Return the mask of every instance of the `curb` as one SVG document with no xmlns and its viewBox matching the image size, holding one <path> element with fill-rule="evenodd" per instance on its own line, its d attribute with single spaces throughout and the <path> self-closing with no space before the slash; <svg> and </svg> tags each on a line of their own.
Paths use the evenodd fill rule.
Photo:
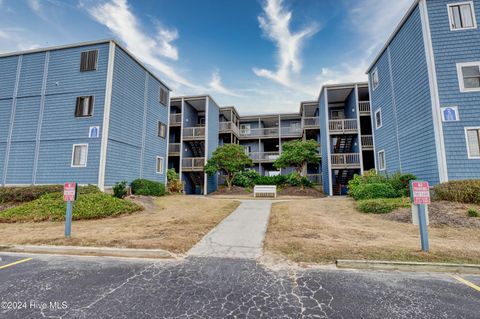
<svg viewBox="0 0 480 319">
<path fill-rule="evenodd" d="M 176 258 L 173 254 L 167 251 L 159 249 L 140 249 L 120 248 L 98 247 L 68 246 L 51 246 L 13 245 L 11 246 L 0 246 L 0 252 L 28 253 L 43 254 L 75 255 L 86 256 L 100 256 L 119 257 L 142 258 L 164 259 L 167 258 Z"/>
<path fill-rule="evenodd" d="M 350 269 L 375 270 L 393 270 L 409 272 L 442 272 L 453 273 L 476 274 L 480 274 L 480 265 L 472 264 L 463 264 L 441 263 L 417 262 L 406 262 L 384 261 L 347 260 L 337 260 L 336 263 L 337 268 Z"/>
</svg>

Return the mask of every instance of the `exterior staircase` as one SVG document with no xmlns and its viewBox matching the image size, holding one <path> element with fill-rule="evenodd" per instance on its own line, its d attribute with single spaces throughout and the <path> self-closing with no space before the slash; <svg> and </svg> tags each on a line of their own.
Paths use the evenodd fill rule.
<svg viewBox="0 0 480 319">
<path fill-rule="evenodd" d="M 205 157 L 205 142 L 203 141 L 191 140 L 193 141 L 185 141 L 192 152 L 193 154 L 192 158 L 193 157 Z"/>
</svg>

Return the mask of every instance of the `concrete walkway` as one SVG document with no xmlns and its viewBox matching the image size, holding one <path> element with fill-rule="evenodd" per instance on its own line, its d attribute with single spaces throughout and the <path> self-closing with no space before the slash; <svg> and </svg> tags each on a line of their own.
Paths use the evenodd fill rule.
<svg viewBox="0 0 480 319">
<path fill-rule="evenodd" d="M 187 253 L 191 256 L 213 257 L 230 258 L 255 259 L 262 255 L 265 233 L 267 229 L 272 201 L 264 200 L 252 200 L 248 201 L 242 201 L 240 206 L 231 214 L 212 230 L 198 243 Z"/>
</svg>

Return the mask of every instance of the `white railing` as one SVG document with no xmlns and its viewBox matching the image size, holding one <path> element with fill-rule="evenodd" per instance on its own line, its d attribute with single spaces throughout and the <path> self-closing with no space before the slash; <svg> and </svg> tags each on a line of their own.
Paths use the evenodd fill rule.
<svg viewBox="0 0 480 319">
<path fill-rule="evenodd" d="M 232 131 L 238 135 L 239 133 L 239 129 L 237 125 L 235 123 L 231 122 L 219 122 L 219 130 L 222 134 L 222 132 L 227 132 Z"/>
<path fill-rule="evenodd" d="M 280 155 L 280 153 L 278 152 L 252 152 L 248 154 L 250 158 L 254 161 L 258 161 L 267 162 L 271 161 L 272 162 L 276 160 Z"/>
<path fill-rule="evenodd" d="M 314 184 L 317 185 L 321 185 L 322 183 L 322 175 L 320 174 L 307 174 L 305 177 L 309 180 Z"/>
<path fill-rule="evenodd" d="M 203 170 L 205 163 L 205 158 L 182 158 L 182 169 L 185 170 Z"/>
<path fill-rule="evenodd" d="M 307 117 L 303 118 L 303 127 L 318 127 L 320 126 L 319 122 L 319 118 L 317 117 Z"/>
<path fill-rule="evenodd" d="M 288 126 L 286 127 L 281 127 L 281 135 L 284 136 L 292 136 L 301 137 L 302 135 L 302 130 L 300 126 Z"/>
<path fill-rule="evenodd" d="M 180 143 L 170 143 L 169 146 L 169 154 L 178 153 L 180 153 L 180 148 L 181 150 Z"/>
<path fill-rule="evenodd" d="M 371 135 L 362 135 L 361 138 L 361 142 L 362 148 L 367 149 L 373 149 L 373 136 Z"/>
<path fill-rule="evenodd" d="M 369 101 L 360 101 L 359 104 L 359 112 L 365 114 L 367 113 L 370 114 L 371 109 Z"/>
<path fill-rule="evenodd" d="M 240 136 L 243 137 L 278 137 L 278 128 L 254 128 L 250 129 L 240 129 Z"/>
<path fill-rule="evenodd" d="M 180 125 L 182 120 L 182 115 L 181 113 L 177 113 L 175 114 L 170 114 L 170 125 Z"/>
<path fill-rule="evenodd" d="M 329 129 L 331 133 L 343 133 L 356 132 L 358 129 L 357 120 L 355 119 L 343 119 L 339 120 L 330 120 L 329 123 Z"/>
<path fill-rule="evenodd" d="M 201 139 L 205 137 L 205 127 L 188 127 L 183 129 L 183 138 L 186 139 L 192 139 L 190 138 L 197 139 Z"/>
<path fill-rule="evenodd" d="M 360 154 L 358 153 L 346 153 L 342 154 L 332 154 L 331 157 L 331 162 L 332 168 L 345 168 L 349 167 L 353 168 L 361 166 L 360 165 Z"/>
</svg>

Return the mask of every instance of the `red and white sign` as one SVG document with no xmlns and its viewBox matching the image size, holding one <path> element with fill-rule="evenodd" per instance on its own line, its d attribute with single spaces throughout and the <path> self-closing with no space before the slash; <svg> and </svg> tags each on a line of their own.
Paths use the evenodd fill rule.
<svg viewBox="0 0 480 319">
<path fill-rule="evenodd" d="M 64 184 L 64 201 L 75 201 L 76 189 L 76 183 L 72 182 L 68 182 Z"/>
<path fill-rule="evenodd" d="M 416 181 L 412 182 L 412 187 L 413 201 L 415 205 L 426 205 L 431 204 L 430 194 L 429 187 L 429 183 L 427 182 L 414 182 Z"/>
</svg>

